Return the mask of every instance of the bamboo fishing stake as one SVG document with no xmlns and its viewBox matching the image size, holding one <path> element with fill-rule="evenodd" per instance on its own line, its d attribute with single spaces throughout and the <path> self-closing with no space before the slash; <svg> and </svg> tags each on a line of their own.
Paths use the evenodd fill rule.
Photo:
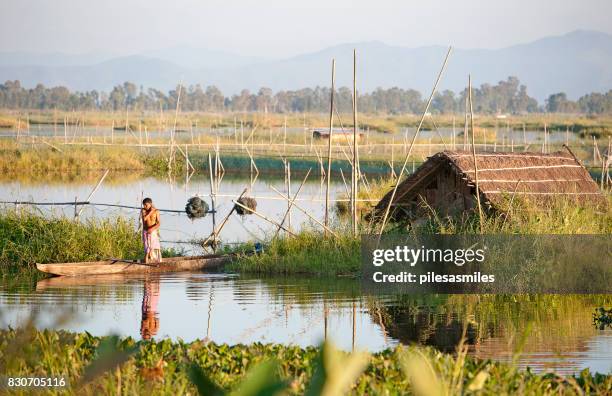
<svg viewBox="0 0 612 396">
<path fill-rule="evenodd" d="M 103 182 L 109 173 L 111 169 L 107 169 L 98 182 L 94 188 L 87 197 L 86 202 L 89 202 L 90 200 Z M 85 207 L 81 207 L 81 208 L 77 213 L 76 210 L 76 202 L 75 204 L 75 218 L 79 217 L 84 208 Z"/>
<path fill-rule="evenodd" d="M 389 201 L 385 210 L 378 236 L 378 242 L 379 242 L 387 221 L 391 206 L 395 197 L 401 179 L 406 169 L 407 164 L 418 135 L 430 106 L 441 78 L 448 62 L 448 60 L 452 51 L 452 47 L 449 48 L 442 66 L 437 77 L 431 93 L 421 117 L 420 121 L 412 140 L 407 154 L 406 155 L 400 172 L 395 180 L 395 184 Z M 467 115 L 466 117 L 466 126 L 467 124 Z"/>
<path fill-rule="evenodd" d="M 213 238 L 216 245 L 216 239 L 227 222 L 232 214 L 234 213 L 236 207 L 234 206 L 233 205 L 230 211 L 226 216 L 221 223 L 218 228 L 213 228 L 213 230 L 207 239 L 202 242 L 203 247 L 204 246 Z M 245 188 L 239 196 L 237 200 L 240 200 L 243 196 L 243 195 L 247 193 L 248 189 L 249 188 Z"/>
<path fill-rule="evenodd" d="M 291 162 L 287 161 L 287 197 L 290 198 L 291 196 L 291 170 L 290 163 Z M 292 230 L 292 225 L 291 206 L 288 200 L 288 210 L 287 208 L 288 216 L 288 228 Z"/>
<path fill-rule="evenodd" d="M 294 199 L 293 207 L 294 206 L 312 220 L 321 226 L 324 230 L 328 232 L 335 237 L 338 237 L 338 235 L 332 231 L 329 227 L 326 227 L 322 222 L 317 219 L 307 211 L 297 204 Z M 283 199 L 287 200 L 287 199 L 286 195 L 279 191 L 278 191 L 275 187 L 271 186 L 269 187 L 276 192 L 279 196 L 283 197 Z"/>
<path fill-rule="evenodd" d="M 284 225 L 284 223 L 288 216 L 290 216 L 290 210 L 296 200 L 312 169 L 310 167 L 292 199 L 289 195 L 290 200 L 286 201 L 288 202 L 288 207 L 282 220 L 279 225 Z M 281 228 L 277 228 L 277 229 L 273 238 L 273 239 L 276 238 Z"/>
<path fill-rule="evenodd" d="M 472 152 L 474 164 L 474 174 L 476 194 L 478 208 L 479 214 L 479 224 L 480 234 L 484 233 L 483 232 L 483 218 L 480 198 L 480 194 L 478 178 L 478 170 L 476 156 L 475 138 L 473 110 L 472 94 L 471 75 L 468 75 L 468 93 L 469 97 L 470 109 L 470 115 L 472 134 Z"/>
<path fill-rule="evenodd" d="M 278 227 L 279 227 L 285 231 L 290 235 L 295 237 L 296 235 L 292 232 L 279 224 L 278 223 L 259 213 L 254 209 L 249 208 L 234 200 L 232 200 L 232 202 L 245 210 L 245 213 L 252 213 L 261 218 Z M 284 194 L 280 194 L 285 198 L 286 198 Z"/>
<path fill-rule="evenodd" d="M 352 177 L 352 206 L 353 212 L 352 216 L 353 226 L 353 235 L 356 236 L 358 224 L 357 203 L 356 201 L 358 192 L 358 177 L 357 172 L 358 168 L 357 166 L 358 156 L 357 133 L 357 99 L 356 76 L 356 50 L 354 50 L 353 55 L 353 154 Z"/>
<path fill-rule="evenodd" d="M 329 126 L 328 153 L 328 158 L 326 180 L 327 182 L 326 187 L 325 208 L 324 223 L 327 227 L 329 223 L 329 197 L 331 174 L 331 170 L 332 158 L 331 159 L 332 150 L 333 119 L 334 100 L 335 80 L 335 59 L 332 59 L 332 71 L 331 82 L 330 103 Z"/>
<path fill-rule="evenodd" d="M 464 125 L 464 136 L 463 149 L 466 150 L 467 148 L 467 144 L 468 124 L 468 95 L 466 95 L 465 98 Z M 496 139 L 497 141 L 497 137 L 496 135 Z"/>
<path fill-rule="evenodd" d="M 214 182 L 213 178 L 214 178 L 212 166 L 212 162 L 210 152 L 208 154 L 209 173 L 210 187 L 211 195 L 210 193 L 211 203 L 211 207 L 213 212 L 212 216 L 212 220 L 213 230 L 217 229 L 216 228 L 215 208 L 215 196 L 216 190 L 215 192 Z M 216 246 L 213 246 L 213 251 L 216 251 Z M 216 242 L 216 235 L 212 235 L 215 239 Z"/>
</svg>

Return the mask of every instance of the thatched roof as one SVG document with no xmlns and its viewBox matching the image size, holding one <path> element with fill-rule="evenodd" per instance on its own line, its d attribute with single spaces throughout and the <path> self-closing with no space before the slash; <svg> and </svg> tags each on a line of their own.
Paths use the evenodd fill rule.
<svg viewBox="0 0 612 396">
<path fill-rule="evenodd" d="M 484 152 L 475 154 L 478 173 L 478 181 L 481 199 L 492 207 L 496 207 L 508 196 L 524 197 L 537 202 L 545 198 L 560 196 L 572 197 L 579 201 L 601 204 L 606 202 L 605 198 L 587 170 L 569 152 L 557 152 L 548 154 L 534 153 L 499 153 Z M 399 185 L 394 200 L 394 206 L 414 199 L 429 179 L 444 167 L 449 167 L 469 185 L 475 186 L 474 158 L 470 151 L 444 151 L 429 157 L 427 161 Z M 375 212 L 384 211 L 391 197 L 390 190 L 376 206 Z"/>
</svg>

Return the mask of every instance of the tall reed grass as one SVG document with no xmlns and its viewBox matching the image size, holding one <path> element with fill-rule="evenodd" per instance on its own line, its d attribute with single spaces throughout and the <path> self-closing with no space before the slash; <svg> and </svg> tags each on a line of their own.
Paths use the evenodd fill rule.
<svg viewBox="0 0 612 396">
<path fill-rule="evenodd" d="M 0 213 L 0 272 L 5 276 L 16 270 L 23 271 L 35 271 L 35 263 L 90 261 L 112 258 L 136 259 L 142 257 L 142 243 L 135 223 L 122 217 L 98 219 L 90 219 L 78 221 L 64 217 L 54 216 L 48 217 L 32 211 L 22 210 L 5 210 Z"/>
</svg>

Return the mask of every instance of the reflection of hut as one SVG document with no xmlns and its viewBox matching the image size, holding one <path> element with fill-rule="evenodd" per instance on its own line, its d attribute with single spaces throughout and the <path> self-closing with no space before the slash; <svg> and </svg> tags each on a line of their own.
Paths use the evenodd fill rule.
<svg viewBox="0 0 612 396">
<path fill-rule="evenodd" d="M 338 143 L 347 142 L 353 142 L 353 130 L 346 130 L 342 129 L 338 130 L 334 129 L 332 131 L 332 142 L 340 142 Z M 316 129 L 312 129 L 312 135 L 314 139 L 329 140 L 329 129 L 318 128 Z M 360 141 L 364 134 L 360 132 L 357 135 L 357 141 Z"/>
<path fill-rule="evenodd" d="M 454 313 L 442 314 L 424 309 L 415 311 L 414 307 L 398 305 L 383 307 L 383 312 L 379 317 L 375 312 L 370 313 L 375 321 L 384 328 L 389 337 L 405 345 L 415 344 L 432 346 L 444 352 L 451 352 L 455 350 L 462 338 L 464 329 L 466 326 L 465 343 L 472 346 L 481 342 L 481 337 L 488 337 L 487 332 L 482 329 L 474 322 L 466 322 L 460 319 L 458 314 Z"/>
<path fill-rule="evenodd" d="M 594 205 L 605 204 L 606 200 L 586 169 L 571 154 L 564 152 L 558 152 L 550 154 L 530 153 L 480 153 L 476 155 L 480 198 L 485 209 L 503 209 L 505 201 L 513 196 L 526 199 L 542 207 L 552 199 L 562 197 L 574 200 L 581 204 Z M 476 208 L 476 198 L 474 160 L 472 153 L 465 151 L 444 151 L 431 156 L 417 170 L 398 186 L 392 207 L 392 214 L 395 218 L 416 217 L 423 213 L 423 207 L 428 206 L 444 215 L 452 215 Z M 377 205 L 374 210 L 374 215 L 381 215 L 385 210 L 393 192 L 388 192 Z"/>
</svg>

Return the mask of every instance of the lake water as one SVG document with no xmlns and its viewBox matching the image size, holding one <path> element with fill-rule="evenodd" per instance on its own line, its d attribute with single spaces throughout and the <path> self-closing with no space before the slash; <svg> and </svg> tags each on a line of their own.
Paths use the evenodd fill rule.
<svg viewBox="0 0 612 396">
<path fill-rule="evenodd" d="M 428 345 L 452 353 L 466 325 L 471 356 L 509 361 L 524 335 L 526 341 L 519 362 L 520 367 L 529 366 L 539 371 L 554 370 L 564 373 L 573 373 L 585 368 L 604 373 L 612 373 L 612 330 L 597 330 L 591 323 L 595 307 L 611 305 L 612 296 L 465 296 L 427 295 L 398 298 L 362 295 L 358 280 L 343 278 L 322 279 L 305 277 L 260 278 L 230 274 L 183 273 L 157 276 L 117 276 L 75 279 L 55 278 L 34 282 L 26 280 L 0 284 L 0 322 L 3 327 L 19 325 L 35 314 L 37 326 L 88 332 L 97 335 L 115 333 L 136 338 L 208 339 L 221 343 L 269 342 L 315 346 L 326 337 L 344 349 L 363 348 L 375 352 L 401 343 Z M 111 174 L 91 200 L 95 202 L 138 206 L 143 196 L 151 196 L 159 208 L 182 210 L 188 198 L 200 193 L 209 203 L 210 186 L 207 177 L 195 176 L 189 181 L 146 178 L 129 174 Z M 0 179 L 0 201 L 29 200 L 49 202 L 84 200 L 101 175 L 95 174 L 56 177 Z M 198 253 L 200 249 L 181 242 L 208 236 L 212 228 L 212 216 L 193 221 L 178 213 L 163 213 L 161 233 L 165 244 Z M 255 240 L 274 231 L 274 226 L 254 216 L 232 217 L 220 236 L 227 243 Z M 286 211 L 286 201 L 277 199 L 270 186 L 285 191 L 283 178 L 261 178 L 253 182 L 250 194 L 257 197 L 259 212 L 278 221 Z M 323 215 L 325 185 L 314 176 L 303 187 L 298 204 L 320 219 Z M 217 222 L 231 209 L 231 202 L 251 181 L 227 175 L 221 182 L 217 204 Z M 138 210 L 94 206 L 85 208 L 82 217 L 123 215 L 137 220 Z M 74 216 L 73 206 L 43 207 L 43 211 Z M 295 230 L 309 218 L 293 209 L 292 225 Z M 332 182 L 332 198 L 345 191 L 344 183 Z M 290 190 L 296 192 L 302 177 L 295 176 Z"/>
<path fill-rule="evenodd" d="M 206 338 L 215 342 L 232 344 L 253 342 L 316 345 L 326 337 L 345 350 L 362 349 L 377 351 L 402 343 L 428 345 L 452 353 L 466 325 L 470 355 L 508 362 L 524 335 L 527 339 L 518 363 L 521 368 L 528 366 L 538 371 L 553 370 L 564 373 L 573 373 L 585 368 L 604 373 L 612 373 L 612 330 L 598 330 L 591 325 L 593 308 L 606 297 L 579 296 L 495 296 L 425 295 L 399 298 L 361 295 L 359 282 L 352 279 L 322 279 L 303 277 L 257 278 L 227 274 L 181 273 L 156 276 L 103 276 L 84 278 L 52 278 L 33 283 L 24 282 L 10 287 L 0 287 L 0 303 L 3 326 L 25 323 L 33 312 L 38 326 L 90 332 L 95 335 L 119 334 L 136 338 L 181 338 L 187 341 Z M 529 323 L 532 331 L 526 333 Z"/>
</svg>

